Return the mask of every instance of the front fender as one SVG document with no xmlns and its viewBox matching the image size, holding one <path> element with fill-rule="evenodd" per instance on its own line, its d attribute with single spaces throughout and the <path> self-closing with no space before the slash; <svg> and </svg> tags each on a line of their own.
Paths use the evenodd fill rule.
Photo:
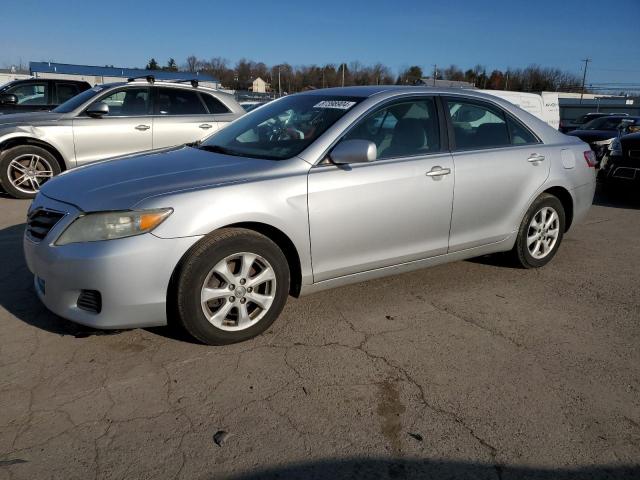
<svg viewBox="0 0 640 480">
<path fill-rule="evenodd" d="M 307 171 L 302 171 L 297 174 L 254 182 L 227 184 L 218 187 L 158 196 L 149 198 L 136 205 L 135 209 L 160 208 L 172 207 L 174 211 L 172 215 L 152 233 L 162 238 L 173 238 L 206 235 L 225 226 L 240 223 L 261 223 L 278 229 L 289 238 L 297 250 L 300 259 L 303 284 L 312 279 L 310 244 L 307 205 Z"/>
</svg>

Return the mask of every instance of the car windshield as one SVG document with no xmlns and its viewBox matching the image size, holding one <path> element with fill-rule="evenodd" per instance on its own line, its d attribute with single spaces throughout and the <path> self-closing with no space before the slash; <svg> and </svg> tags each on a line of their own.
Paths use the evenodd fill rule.
<svg viewBox="0 0 640 480">
<path fill-rule="evenodd" d="M 95 86 L 71 98 L 54 109 L 53 112 L 60 113 L 68 113 L 73 111 L 81 105 L 104 90 L 104 88 L 99 86 Z"/>
<path fill-rule="evenodd" d="M 299 154 L 332 125 L 364 98 L 359 97 L 310 95 L 302 95 L 286 97 L 268 104 L 242 117 L 210 137 L 198 147 L 202 149 L 232 155 L 278 160 L 290 158 Z"/>
<path fill-rule="evenodd" d="M 616 130 L 619 125 L 623 119 L 622 117 L 603 117 L 592 120 L 584 125 L 582 129 L 587 130 Z"/>
</svg>

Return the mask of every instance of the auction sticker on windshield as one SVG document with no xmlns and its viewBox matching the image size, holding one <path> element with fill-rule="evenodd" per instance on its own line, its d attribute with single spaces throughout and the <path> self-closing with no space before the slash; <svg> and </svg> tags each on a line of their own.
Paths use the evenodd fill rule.
<svg viewBox="0 0 640 480">
<path fill-rule="evenodd" d="M 312 108 L 327 108 L 336 109 L 347 110 L 357 103 L 352 101 L 328 100 L 319 102 Z"/>
</svg>

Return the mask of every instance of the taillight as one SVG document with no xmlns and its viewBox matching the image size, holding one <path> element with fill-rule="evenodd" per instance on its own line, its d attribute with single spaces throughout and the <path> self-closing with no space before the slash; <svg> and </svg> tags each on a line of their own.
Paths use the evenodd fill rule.
<svg viewBox="0 0 640 480">
<path fill-rule="evenodd" d="M 591 150 L 587 150 L 589 151 L 584 151 L 584 156 L 585 160 L 587 163 L 588 167 L 593 168 L 595 168 L 596 164 L 596 157 L 595 153 Z"/>
</svg>

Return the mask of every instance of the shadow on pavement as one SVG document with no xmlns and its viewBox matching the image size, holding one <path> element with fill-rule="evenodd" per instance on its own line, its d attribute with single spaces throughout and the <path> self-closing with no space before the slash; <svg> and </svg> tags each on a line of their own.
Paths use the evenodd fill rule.
<svg viewBox="0 0 640 480">
<path fill-rule="evenodd" d="M 346 459 L 344 460 L 330 460 L 311 463 L 304 463 L 272 469 L 261 470 L 247 474 L 231 477 L 237 480 L 291 479 L 320 480 L 353 479 L 431 479 L 436 480 L 465 479 L 496 479 L 505 480 L 509 479 L 566 480 L 623 480 L 640 478 L 640 466 L 595 466 L 579 468 L 542 468 L 494 465 L 480 463 L 427 460 L 387 459 Z"/>
<path fill-rule="evenodd" d="M 119 333 L 115 331 L 106 331 L 96 330 L 69 322 L 48 311 L 40 302 L 33 287 L 33 276 L 26 266 L 22 246 L 22 238 L 25 226 L 23 223 L 0 230 L 0 264 L 2 268 L 0 272 L 0 305 L 17 318 L 26 323 L 41 329 L 60 335 L 72 335 L 78 338 L 82 338 L 94 335 L 101 335 Z"/>
</svg>

